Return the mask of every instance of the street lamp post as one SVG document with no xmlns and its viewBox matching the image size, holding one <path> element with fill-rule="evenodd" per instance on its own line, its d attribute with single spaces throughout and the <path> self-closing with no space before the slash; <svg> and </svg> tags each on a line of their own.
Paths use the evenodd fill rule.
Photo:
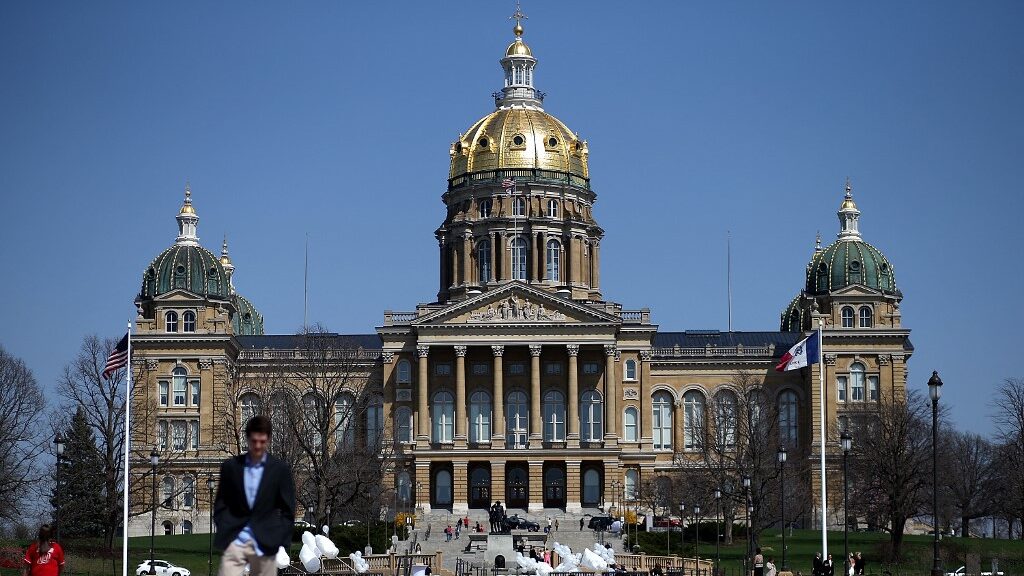
<svg viewBox="0 0 1024 576">
<path fill-rule="evenodd" d="M 699 554 L 699 547 L 700 525 L 700 505 L 694 505 L 694 517 L 696 530 L 695 545 L 695 563 L 698 576 L 700 575 Z"/>
<path fill-rule="evenodd" d="M 928 382 L 929 393 L 932 407 L 932 441 L 933 463 L 933 521 L 934 531 L 933 550 L 934 558 L 931 572 L 932 576 L 942 576 L 943 572 L 941 565 L 939 554 L 938 502 L 937 489 L 937 418 L 938 402 L 941 395 L 941 387 L 943 383 L 935 370 Z"/>
<path fill-rule="evenodd" d="M 208 576 L 212 576 L 212 556 L 214 529 L 214 519 L 213 515 L 214 507 L 214 495 L 215 481 L 211 475 L 207 480 L 207 484 L 209 496 L 209 544 L 208 567 Z"/>
<path fill-rule="evenodd" d="M 157 466 L 159 463 L 159 453 L 154 450 L 150 455 L 152 479 L 152 500 L 151 523 L 151 541 L 149 571 L 149 575 L 155 575 L 155 521 L 157 506 L 157 483 L 156 479 L 157 473 Z"/>
<path fill-rule="evenodd" d="M 749 561 L 751 554 L 752 541 L 751 524 L 753 509 L 750 493 L 751 480 L 749 475 L 744 474 L 741 478 L 742 486 L 744 490 L 746 511 L 747 553 L 744 561 L 745 565 Z"/>
<path fill-rule="evenodd" d="M 852 447 L 852 438 L 845 429 L 840 436 L 841 445 L 843 453 L 843 469 L 844 491 L 844 565 L 846 568 L 845 572 L 849 571 L 848 561 L 849 557 L 848 534 L 849 521 L 848 506 L 848 464 L 847 466 L 848 455 Z"/>
<path fill-rule="evenodd" d="M 686 507 L 684 502 L 680 502 L 679 507 L 680 512 L 681 542 L 681 554 L 684 560 L 684 569 L 685 567 L 685 534 L 683 525 L 683 521 L 685 518 L 685 509 Z M 668 530 L 671 531 L 671 522 L 669 518 L 668 523 Z"/>
<path fill-rule="evenodd" d="M 56 451 L 56 458 L 55 495 L 56 499 L 55 520 L 55 535 L 58 542 L 60 541 L 60 523 L 61 499 L 60 485 L 61 481 L 61 466 L 65 445 L 65 440 L 59 432 L 54 439 L 54 443 Z"/>
<path fill-rule="evenodd" d="M 786 498 L 785 491 L 785 463 L 787 459 L 787 454 L 785 446 L 780 446 L 777 453 L 777 456 L 780 467 L 781 491 L 781 495 L 782 535 L 782 572 L 787 571 L 786 527 L 785 502 Z"/>
<path fill-rule="evenodd" d="M 718 576 L 720 560 L 720 536 L 722 515 L 721 502 L 722 493 L 720 489 L 716 488 L 714 492 L 714 496 L 716 503 L 716 511 L 717 513 L 715 526 L 716 538 L 716 545 L 715 568 L 714 575 Z"/>
</svg>

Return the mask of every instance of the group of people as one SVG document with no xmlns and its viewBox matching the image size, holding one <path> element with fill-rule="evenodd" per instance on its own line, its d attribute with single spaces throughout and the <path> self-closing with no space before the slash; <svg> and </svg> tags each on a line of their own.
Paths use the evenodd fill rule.
<svg viewBox="0 0 1024 576">
<path fill-rule="evenodd" d="M 464 518 L 456 519 L 454 529 L 451 524 L 448 524 L 444 530 L 445 538 L 446 541 L 450 541 L 454 539 L 459 539 L 462 531 L 464 530 L 468 531 L 469 529 L 470 520 L 467 514 Z M 482 527 L 478 521 L 475 527 L 475 532 L 482 532 Z"/>
<path fill-rule="evenodd" d="M 778 570 L 771 555 L 766 558 L 762 553 L 761 548 L 757 547 L 753 559 L 753 576 L 777 576 Z M 831 553 L 823 561 L 821 552 L 817 552 L 813 561 L 812 576 L 835 576 L 835 566 Z M 850 553 L 847 562 L 847 573 L 841 576 L 865 576 L 865 561 L 861 552 Z"/>
</svg>

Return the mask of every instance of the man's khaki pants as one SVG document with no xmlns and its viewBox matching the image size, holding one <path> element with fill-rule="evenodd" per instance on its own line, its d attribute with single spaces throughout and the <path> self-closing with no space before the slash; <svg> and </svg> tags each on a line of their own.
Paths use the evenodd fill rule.
<svg viewBox="0 0 1024 576">
<path fill-rule="evenodd" d="M 254 542 L 250 541 L 243 546 L 233 542 L 224 552 L 217 576 L 244 576 L 246 564 L 250 566 L 249 576 L 276 576 L 277 570 L 274 555 L 261 556 L 256 553 Z"/>
</svg>

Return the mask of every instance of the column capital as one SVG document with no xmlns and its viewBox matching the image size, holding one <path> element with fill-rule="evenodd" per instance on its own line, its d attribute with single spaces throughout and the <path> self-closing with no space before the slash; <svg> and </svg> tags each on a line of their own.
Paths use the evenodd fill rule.
<svg viewBox="0 0 1024 576">
<path fill-rule="evenodd" d="M 833 353 L 824 354 L 825 365 L 835 366 L 837 359 L 837 354 Z"/>
<path fill-rule="evenodd" d="M 504 352 L 504 345 L 492 345 L 491 348 L 493 356 L 498 357 L 502 357 Z"/>
<path fill-rule="evenodd" d="M 381 357 L 384 364 L 391 364 L 394 359 L 394 352 L 386 351 L 387 352 L 382 352 Z"/>
<path fill-rule="evenodd" d="M 604 351 L 606 356 L 617 356 L 618 353 L 616 344 L 605 344 L 604 347 Z"/>
<path fill-rule="evenodd" d="M 416 348 L 417 354 L 419 358 L 425 358 L 428 356 L 430 347 L 427 345 L 418 345 Z"/>
<path fill-rule="evenodd" d="M 464 345 L 455 345 L 453 347 L 455 351 L 457 357 L 465 357 L 467 353 L 468 347 Z"/>
<path fill-rule="evenodd" d="M 578 356 L 580 345 L 576 344 L 567 344 L 566 347 L 569 356 L 574 357 Z"/>
<path fill-rule="evenodd" d="M 645 362 L 649 362 L 651 360 L 652 356 L 652 351 L 650 350 L 641 350 L 639 353 L 641 360 Z"/>
<path fill-rule="evenodd" d="M 542 349 L 542 345 L 536 344 L 530 344 L 529 347 L 530 355 L 533 357 L 540 357 Z"/>
</svg>

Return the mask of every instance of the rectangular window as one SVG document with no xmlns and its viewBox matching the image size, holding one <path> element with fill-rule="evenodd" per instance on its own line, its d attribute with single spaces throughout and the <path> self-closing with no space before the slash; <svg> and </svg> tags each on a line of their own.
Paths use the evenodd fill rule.
<svg viewBox="0 0 1024 576">
<path fill-rule="evenodd" d="M 854 401 L 863 401 L 865 397 L 864 382 L 864 377 L 863 372 L 853 374 L 851 390 L 851 399 Z"/>
<path fill-rule="evenodd" d="M 485 363 L 474 363 L 472 366 L 472 374 L 477 375 L 484 375 L 489 374 L 490 368 L 489 364 Z"/>
<path fill-rule="evenodd" d="M 588 362 L 583 364 L 583 374 L 597 374 L 599 371 L 599 364 L 592 362 Z"/>
<path fill-rule="evenodd" d="M 562 373 L 562 364 L 558 362 L 549 362 L 545 364 L 545 370 L 546 374 L 551 375 L 558 375 Z"/>
<path fill-rule="evenodd" d="M 847 384 L 848 378 L 845 376 L 837 376 L 837 400 L 844 403 L 847 399 Z"/>
<path fill-rule="evenodd" d="M 198 421 L 190 421 L 189 426 L 189 436 L 191 449 L 198 450 L 199 446 L 199 425 Z"/>
<path fill-rule="evenodd" d="M 172 424 L 172 450 L 184 450 L 186 445 L 186 423 L 183 421 L 174 421 Z"/>
<path fill-rule="evenodd" d="M 197 408 L 200 404 L 200 380 L 196 379 L 190 381 L 191 395 L 191 405 Z"/>
<path fill-rule="evenodd" d="M 434 371 L 435 375 L 442 376 L 450 376 L 452 372 L 452 367 L 451 363 L 443 362 L 439 362 L 434 364 Z"/>
<path fill-rule="evenodd" d="M 874 401 L 879 401 L 879 385 L 878 376 L 868 376 L 867 380 L 868 382 L 868 388 L 869 400 Z"/>
<path fill-rule="evenodd" d="M 513 362 L 508 365 L 508 370 L 509 374 L 514 375 L 521 375 L 525 373 L 525 364 L 521 362 Z"/>
<path fill-rule="evenodd" d="M 166 420 L 162 420 L 158 422 L 157 439 L 157 443 L 158 449 L 162 451 L 166 450 L 167 446 L 168 430 L 168 424 Z"/>
<path fill-rule="evenodd" d="M 184 406 L 186 402 L 186 380 L 183 378 L 175 378 L 173 388 L 173 406 Z"/>
<path fill-rule="evenodd" d="M 169 385 L 168 381 L 163 380 L 159 382 L 159 402 L 161 406 L 168 406 Z"/>
</svg>

